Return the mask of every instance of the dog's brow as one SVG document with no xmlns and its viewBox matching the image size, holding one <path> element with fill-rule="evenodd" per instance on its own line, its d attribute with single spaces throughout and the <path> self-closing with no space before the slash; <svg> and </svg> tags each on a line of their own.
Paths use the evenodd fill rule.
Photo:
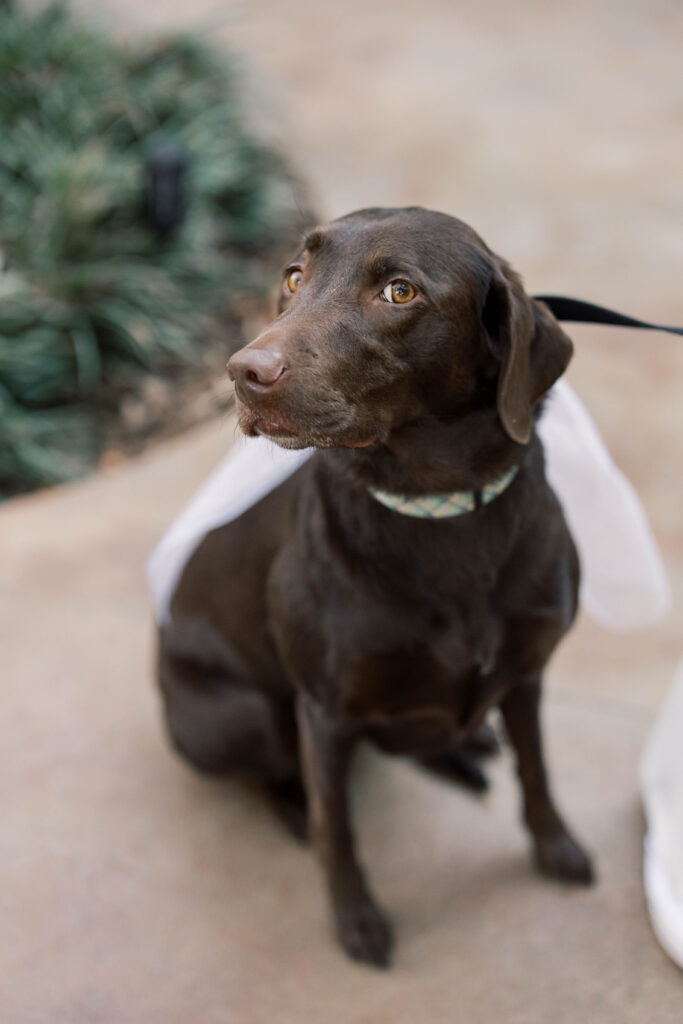
<svg viewBox="0 0 683 1024">
<path fill-rule="evenodd" d="M 320 229 L 316 229 L 306 235 L 304 239 L 304 249 L 312 253 L 320 249 L 324 240 L 324 234 Z"/>
<path fill-rule="evenodd" d="M 413 261 L 406 260 L 394 255 L 382 254 L 370 258 L 367 264 L 367 273 L 373 280 L 377 280 L 387 278 L 397 274 L 410 274 L 417 271 Z"/>
</svg>

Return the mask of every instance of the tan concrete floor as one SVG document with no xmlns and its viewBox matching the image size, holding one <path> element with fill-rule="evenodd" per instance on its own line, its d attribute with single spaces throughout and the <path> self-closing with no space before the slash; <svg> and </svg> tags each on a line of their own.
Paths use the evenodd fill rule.
<svg viewBox="0 0 683 1024">
<path fill-rule="evenodd" d="M 683 978 L 659 951 L 647 923 L 640 883 L 641 820 L 636 775 L 640 747 L 681 652 L 683 599 L 683 343 L 670 337 L 578 327 L 572 379 L 597 418 L 614 453 L 640 490 L 671 572 L 676 604 L 663 622 L 641 633 L 615 637 L 583 619 L 552 666 L 546 715 L 552 763 L 566 813 L 599 857 L 600 885 L 588 893 L 566 892 L 536 878 L 529 871 L 507 755 L 494 769 L 495 789 L 481 804 L 420 775 L 410 765 L 366 755 L 356 775 L 357 818 L 364 852 L 379 894 L 395 917 L 399 942 L 395 970 L 383 975 L 345 962 L 329 940 L 318 874 L 310 854 L 289 844 L 256 796 L 232 783 L 208 783 L 187 771 L 165 748 L 151 678 L 152 626 L 142 573 L 144 558 L 167 522 L 233 440 L 232 421 L 213 424 L 85 484 L 12 502 L 0 510 L 0 633 L 3 694 L 0 718 L 0 1021 L 10 1024 L 215 1024 L 305 1024 L 322 1020 L 358 1024 L 575 1024 L 673 1024 L 683 1019 Z M 564 290 L 662 320 L 683 323 L 681 215 L 683 211 L 680 54 L 683 10 L 675 0 L 626 0 L 622 3 L 460 2 L 305 2 L 236 4 L 88 0 L 87 9 L 106 9 L 125 33 L 171 24 L 206 27 L 253 62 L 255 84 L 273 103 L 260 116 L 290 147 L 328 216 L 367 204 L 423 203 L 464 217 L 524 273 L 530 290 Z"/>
</svg>

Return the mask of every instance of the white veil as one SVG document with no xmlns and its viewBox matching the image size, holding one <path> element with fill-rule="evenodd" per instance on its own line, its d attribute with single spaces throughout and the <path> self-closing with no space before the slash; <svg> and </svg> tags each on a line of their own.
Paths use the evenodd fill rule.
<svg viewBox="0 0 683 1024">
<path fill-rule="evenodd" d="M 546 452 L 548 477 L 562 504 L 581 556 L 583 579 L 580 598 L 587 612 L 602 624 L 617 630 L 648 624 L 665 610 L 670 600 L 666 574 L 644 510 L 631 484 L 615 465 L 587 411 L 568 383 L 560 380 L 552 389 L 539 428 Z M 186 562 L 203 537 L 211 530 L 236 518 L 290 476 L 311 454 L 313 450 L 287 451 L 264 439 L 241 439 L 221 462 L 169 528 L 148 561 L 147 575 L 158 622 L 167 620 L 171 598 Z"/>
<path fill-rule="evenodd" d="M 561 379 L 551 390 L 539 427 L 546 454 L 547 477 L 560 500 L 579 552 L 582 570 L 581 601 L 587 613 L 601 624 L 615 630 L 630 629 L 649 624 L 665 612 L 671 601 L 669 585 L 661 557 L 642 505 L 632 485 L 613 461 L 588 411 L 568 383 Z"/>
</svg>

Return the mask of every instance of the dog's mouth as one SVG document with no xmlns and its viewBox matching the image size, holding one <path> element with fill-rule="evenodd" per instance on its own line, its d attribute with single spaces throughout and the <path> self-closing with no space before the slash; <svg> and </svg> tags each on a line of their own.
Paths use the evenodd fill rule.
<svg viewBox="0 0 683 1024">
<path fill-rule="evenodd" d="M 278 417 L 271 415 L 266 417 L 252 410 L 238 399 L 238 415 L 240 427 L 246 436 L 264 436 L 282 447 L 295 449 L 309 447 L 309 443 L 296 432 L 293 428 Z"/>
<path fill-rule="evenodd" d="M 237 397 L 239 426 L 247 437 L 263 436 L 286 449 L 302 449 L 310 447 L 327 448 L 337 447 L 368 448 L 377 443 L 376 437 L 336 437 L 315 431 L 300 431 L 282 418 L 270 412 L 267 416 L 252 409 Z"/>
</svg>

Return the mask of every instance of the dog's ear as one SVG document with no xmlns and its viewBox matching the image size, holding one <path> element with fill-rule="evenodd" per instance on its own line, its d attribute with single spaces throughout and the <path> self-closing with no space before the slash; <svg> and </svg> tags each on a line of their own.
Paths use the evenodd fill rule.
<svg viewBox="0 0 683 1024">
<path fill-rule="evenodd" d="M 482 321 L 494 355 L 500 362 L 497 393 L 497 410 L 505 431 L 516 443 L 527 444 L 531 437 L 534 409 L 541 398 L 565 370 L 572 356 L 573 345 L 546 306 L 529 298 L 525 292 L 520 278 L 505 261 L 496 258 L 482 312 Z"/>
</svg>

